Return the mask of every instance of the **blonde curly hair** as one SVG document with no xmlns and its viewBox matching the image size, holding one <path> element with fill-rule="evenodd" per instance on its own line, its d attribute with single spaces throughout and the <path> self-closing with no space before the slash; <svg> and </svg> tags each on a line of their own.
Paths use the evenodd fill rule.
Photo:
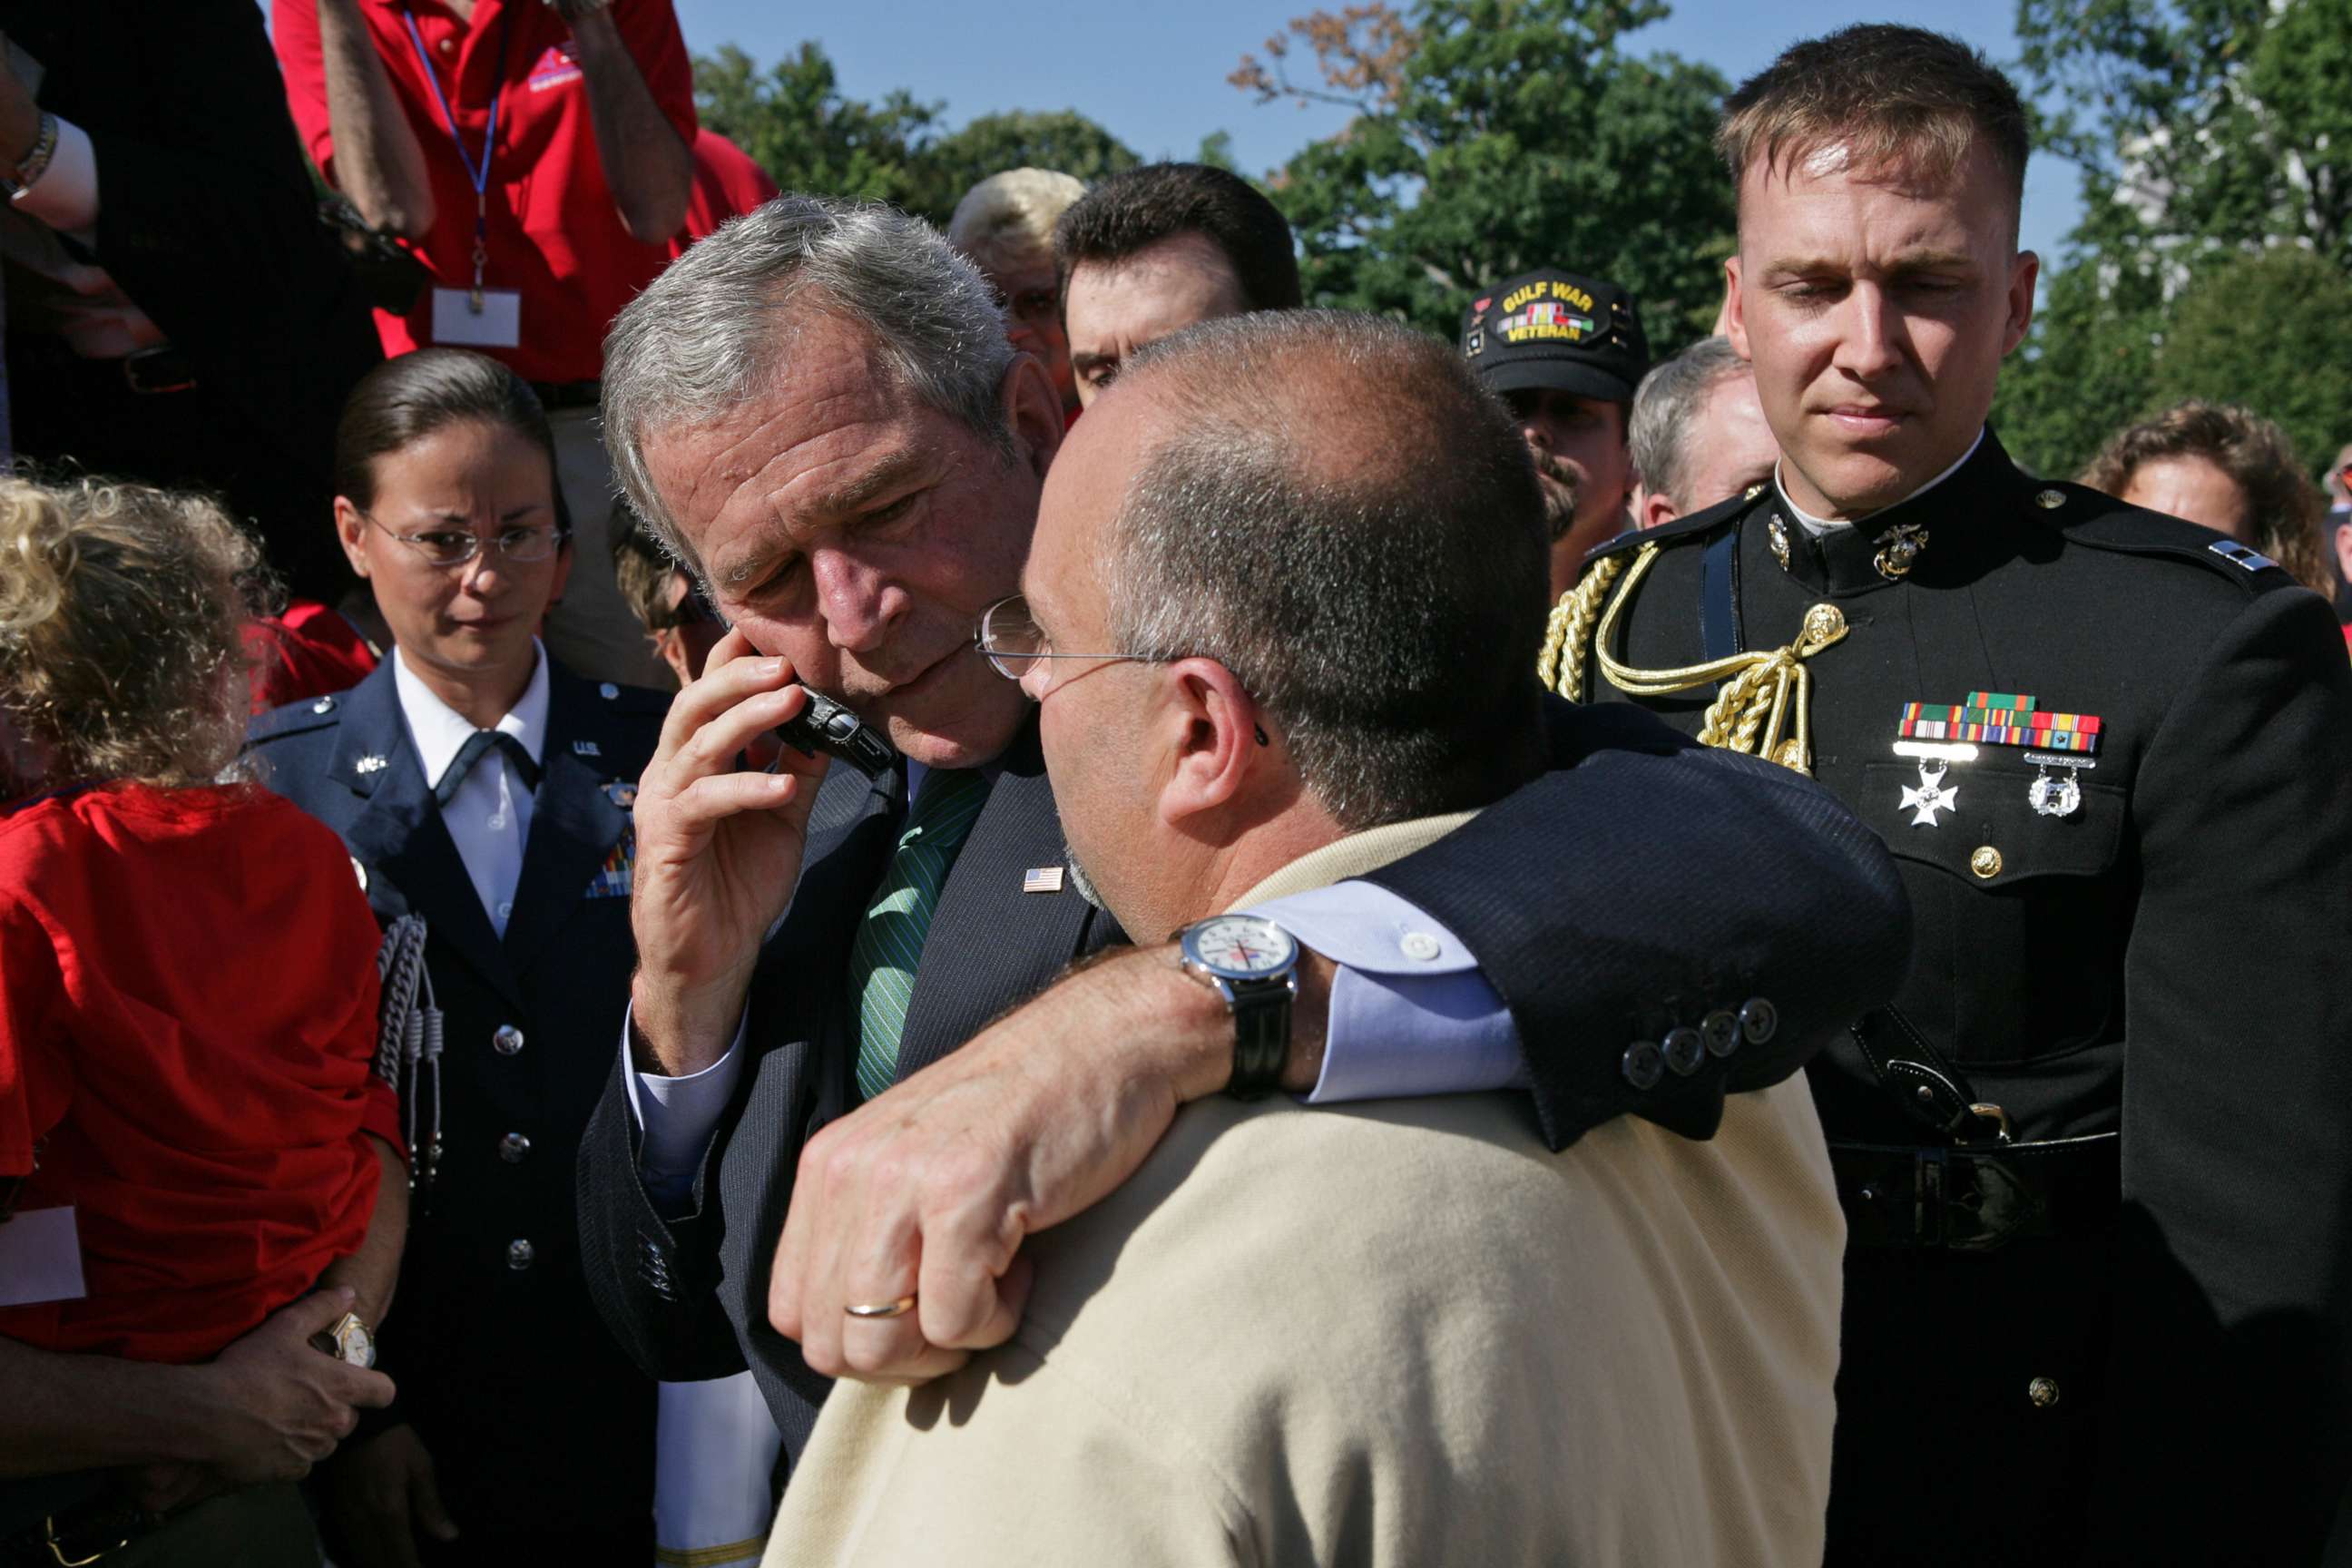
<svg viewBox="0 0 2352 1568">
<path fill-rule="evenodd" d="M 136 780 L 167 788 L 212 783 L 236 760 L 244 734 L 247 668 L 242 624 L 268 607 L 274 595 L 257 545 L 215 503 L 198 496 L 92 478 L 51 483 L 0 474 L 0 706 L 25 734 L 47 746 L 52 757 L 47 785 Z"/>
</svg>

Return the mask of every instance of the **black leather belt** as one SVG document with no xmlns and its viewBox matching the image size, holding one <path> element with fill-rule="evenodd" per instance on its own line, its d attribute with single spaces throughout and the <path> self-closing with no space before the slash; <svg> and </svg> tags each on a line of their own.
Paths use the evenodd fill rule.
<svg viewBox="0 0 2352 1568">
<path fill-rule="evenodd" d="M 1829 1151 L 1852 1246 L 1869 1247 L 1931 1247 L 1986 1252 L 2022 1238 L 2093 1234 L 2111 1225 L 2120 1207 L 2120 1137 L 2111 1132 L 2063 1140 L 1959 1147 L 1831 1143 Z"/>
</svg>

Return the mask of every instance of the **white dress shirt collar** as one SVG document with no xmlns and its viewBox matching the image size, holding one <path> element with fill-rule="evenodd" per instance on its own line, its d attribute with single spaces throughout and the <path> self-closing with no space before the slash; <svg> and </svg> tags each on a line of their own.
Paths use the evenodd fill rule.
<svg viewBox="0 0 2352 1568">
<path fill-rule="evenodd" d="M 395 647 L 394 677 L 397 694 L 428 788 L 436 788 L 477 726 L 444 703 L 407 665 L 401 651 Z M 534 667 L 529 684 L 512 709 L 493 728 L 515 736 L 534 763 L 543 763 L 549 701 L 548 663 L 543 648 L 534 637 Z"/>
<path fill-rule="evenodd" d="M 1781 473 L 1781 464 L 1785 459 L 1775 460 L 1774 481 L 1781 504 L 1808 533 L 1818 537 L 1832 530 L 1853 526 L 1852 521 L 1817 518 L 1799 508 L 1790 499 Z M 1903 504 L 1936 488 L 1947 480 L 1973 457 L 1984 439 L 1985 430 L 1981 427 L 1977 437 L 1960 458 L 1934 478 L 1887 508 L 1877 509 L 1882 511 Z"/>
</svg>

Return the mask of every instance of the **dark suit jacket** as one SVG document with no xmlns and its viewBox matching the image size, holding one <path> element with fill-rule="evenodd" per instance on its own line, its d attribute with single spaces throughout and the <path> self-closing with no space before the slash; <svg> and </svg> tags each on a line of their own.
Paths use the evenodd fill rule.
<svg viewBox="0 0 2352 1568">
<path fill-rule="evenodd" d="M 123 392 L 119 370 L 83 375 L 58 354 L 31 358 L 22 320 L 11 321 L 10 382 L 22 452 L 48 459 L 71 455 L 93 468 L 163 484 L 200 484 L 226 491 L 234 510 L 257 521 L 278 570 L 316 597 L 348 579 L 325 522 L 334 427 L 348 390 L 383 354 L 352 268 L 322 226 L 259 9 L 251 0 L 0 0 L 0 28 L 42 64 L 38 102 L 89 132 L 100 175 L 94 259 L 193 363 L 197 391 L 139 398 Z"/>
<path fill-rule="evenodd" d="M 1797 1070 L 1831 1031 L 1892 994 L 1908 949 L 1908 920 L 1891 867 L 1865 830 L 1815 787 L 1781 770 L 1699 749 L 1641 714 L 1581 711 L 1550 705 L 1554 769 L 1460 831 L 1371 879 L 1409 898 L 1470 943 L 1513 1013 L 1528 1048 L 1543 1128 L 1555 1147 L 1629 1110 L 1701 1137 L 1714 1131 L 1727 1089 L 1774 1083 Z M 648 1200 L 637 1174 L 635 1130 L 617 1064 L 583 1144 L 580 1212 L 592 1287 L 610 1325 L 641 1366 L 666 1379 L 715 1378 L 751 1364 L 795 1455 L 827 1386 L 766 1321 L 767 1279 L 802 1142 L 848 1104 L 845 972 L 851 936 L 895 841 L 897 783 L 877 788 L 836 767 L 819 794 L 803 879 L 752 986 L 743 1079 L 705 1159 L 689 1215 L 665 1220 Z M 899 1072 L 919 1070 L 1048 984 L 1075 958 L 1120 937 L 1073 889 L 1046 896 L 1021 891 L 1025 868 L 1063 865 L 1066 847 L 1031 727 L 1010 752 L 941 895 L 906 1026 Z M 1630 1045 L 1759 994 L 1777 1004 L 1781 1024 L 1771 1038 L 1641 1090 L 1622 1070 Z"/>
<path fill-rule="evenodd" d="M 343 839 L 381 921 L 416 912 L 429 922 L 426 970 L 446 1022 L 441 1088 L 443 1153 L 432 1189 L 417 1194 L 395 1304 L 378 1338 L 383 1365 L 399 1385 L 399 1406 L 436 1458 L 441 1492 L 462 1528 L 644 1530 L 652 1500 L 655 1398 L 653 1384 L 621 1355 L 592 1310 L 576 1243 L 573 1171 L 579 1137 L 614 1058 L 634 954 L 626 900 L 606 871 L 632 850 L 627 793 L 656 743 L 667 695 L 583 681 L 551 665 L 548 736 L 514 908 L 503 941 L 493 931 L 410 745 L 389 661 L 351 692 L 285 707 L 256 721 L 250 747 L 264 783 L 321 819 Z M 499 1048 L 504 1028 L 520 1031 L 520 1049 Z"/>
</svg>

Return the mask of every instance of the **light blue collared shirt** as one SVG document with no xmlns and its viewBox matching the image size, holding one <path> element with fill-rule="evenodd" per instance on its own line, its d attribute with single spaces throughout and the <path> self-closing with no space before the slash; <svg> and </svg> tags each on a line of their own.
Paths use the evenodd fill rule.
<svg viewBox="0 0 2352 1568">
<path fill-rule="evenodd" d="M 1246 911 L 1276 921 L 1306 946 L 1339 965 L 1331 994 L 1324 1059 L 1318 1083 L 1305 1100 L 1314 1104 L 1481 1091 L 1527 1084 L 1515 1026 L 1502 1001 L 1461 939 L 1407 900 L 1367 881 L 1350 880 L 1255 905 Z M 623 1077 L 640 1129 L 640 1169 L 648 1195 L 662 1214 L 682 1213 L 713 1131 L 740 1079 L 746 1021 L 742 1020 L 723 1057 L 699 1073 L 676 1078 L 632 1070 Z M 921 775 L 909 764 L 909 795 L 920 788 Z M 626 1020 L 620 1047 L 625 1066 L 630 1061 Z"/>
</svg>

